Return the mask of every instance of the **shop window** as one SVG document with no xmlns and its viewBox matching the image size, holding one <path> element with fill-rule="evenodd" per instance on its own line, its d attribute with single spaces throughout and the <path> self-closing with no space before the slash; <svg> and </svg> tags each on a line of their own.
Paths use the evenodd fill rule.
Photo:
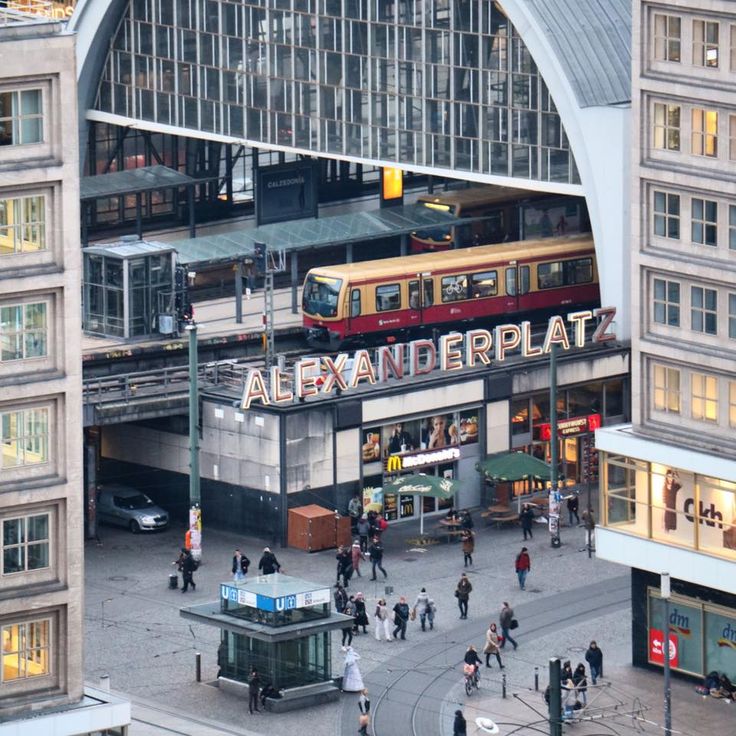
<svg viewBox="0 0 736 736">
<path fill-rule="evenodd" d="M 494 296 L 497 294 L 497 271 L 490 271 L 488 272 L 475 273 L 470 275 L 471 293 L 473 298 L 478 298 Z"/>
<path fill-rule="evenodd" d="M 693 512 L 696 516 L 695 521 L 698 527 L 698 548 L 725 557 L 736 558 L 736 483 L 731 483 L 713 478 L 698 476 L 697 489 L 698 504 L 693 501 Z"/>
<path fill-rule="evenodd" d="M 654 56 L 656 60 L 674 62 L 679 63 L 681 59 L 681 18 L 676 16 L 660 14 L 654 14 Z"/>
<path fill-rule="evenodd" d="M 652 464 L 650 477 L 652 514 L 651 519 L 652 536 L 656 539 L 693 548 L 695 547 L 695 526 L 693 514 L 695 509 L 695 488 L 693 475 L 680 471 L 675 468 Z"/>
<path fill-rule="evenodd" d="M 691 200 L 691 238 L 693 243 L 717 247 L 717 232 L 718 206 L 716 201 L 693 198 Z"/>
<path fill-rule="evenodd" d="M 614 418 L 623 418 L 625 414 L 624 401 L 624 382 L 621 380 L 607 382 L 605 385 L 605 404 L 604 417 L 606 422 Z"/>
<path fill-rule="evenodd" d="M 691 329 L 694 331 L 712 335 L 717 335 L 717 290 L 693 286 L 691 289 Z"/>
<path fill-rule="evenodd" d="M 654 103 L 653 145 L 655 149 L 676 151 L 680 151 L 680 129 L 681 109 L 679 105 L 671 105 L 663 103 Z"/>
<path fill-rule="evenodd" d="M 30 89 L 26 90 L 0 91 L 0 146 L 39 143 L 43 141 L 43 126 L 42 93 L 41 89 Z"/>
<path fill-rule="evenodd" d="M 34 408 L 0 413 L 1 427 L 2 461 L 0 465 L 0 469 L 8 469 L 13 467 L 30 466 L 46 463 L 48 459 L 49 435 L 49 410 L 45 408 Z"/>
<path fill-rule="evenodd" d="M 376 311 L 380 312 L 396 310 L 401 307 L 400 284 L 390 284 L 376 287 Z"/>
<path fill-rule="evenodd" d="M 581 417 L 590 414 L 600 414 L 602 409 L 603 383 L 594 382 L 575 387 L 567 391 L 568 403 L 568 412 L 570 417 Z"/>
<path fill-rule="evenodd" d="M 45 226 L 46 215 L 45 204 L 45 196 L 34 196 L 9 199 L 0 199 L 0 256 L 38 252 L 46 249 Z"/>
<path fill-rule="evenodd" d="M 653 231 L 656 236 L 676 239 L 680 239 L 680 195 L 660 191 L 654 191 L 653 202 Z"/>
<path fill-rule="evenodd" d="M 656 364 L 653 366 L 654 380 L 654 410 L 675 414 L 679 414 L 681 409 L 680 386 L 680 370 L 661 365 Z"/>
<path fill-rule="evenodd" d="M 680 326 L 680 286 L 679 282 L 665 280 L 655 278 L 653 282 L 654 291 L 653 302 L 653 318 L 656 323 L 664 324 L 670 326 Z"/>
<path fill-rule="evenodd" d="M 736 618 L 725 611 L 710 610 L 706 607 L 705 614 L 705 630 L 704 634 L 705 660 L 704 673 L 715 671 L 726 674 L 732 681 L 736 676 L 736 667 L 733 654 L 736 643 Z"/>
<path fill-rule="evenodd" d="M 512 400 L 511 405 L 511 428 L 512 436 L 527 434 L 531 432 L 529 412 L 529 399 L 522 399 L 520 400 Z"/>
<path fill-rule="evenodd" d="M 700 373 L 692 373 L 691 378 L 691 414 L 693 419 L 714 423 L 718 423 L 718 379 L 714 376 L 710 376 Z"/>
<path fill-rule="evenodd" d="M 49 566 L 49 514 L 45 513 L 3 520 L 2 531 L 3 556 L 2 561 L 2 575 L 8 575 L 46 568 Z"/>
<path fill-rule="evenodd" d="M 51 623 L 49 618 L 21 623 L 3 625 L 1 629 L 3 652 L 2 682 L 7 683 L 19 680 L 47 675 L 51 673 L 51 665 L 50 656 L 51 646 L 50 635 Z"/>
<path fill-rule="evenodd" d="M 656 591 L 649 591 L 649 631 L 653 629 L 659 632 L 664 632 L 667 628 L 670 636 L 676 641 L 677 658 L 671 664 L 672 668 L 680 671 L 699 675 L 703 674 L 702 645 L 703 628 L 702 623 L 702 610 L 700 606 L 688 605 L 678 596 L 672 596 L 669 607 L 669 621 L 666 625 L 664 617 L 665 609 L 664 601 L 658 596 Z"/>
<path fill-rule="evenodd" d="M 696 155 L 710 157 L 717 157 L 718 115 L 716 111 L 698 108 L 694 108 L 691 115 L 692 121 L 691 154 Z"/>
<path fill-rule="evenodd" d="M 47 356 L 47 304 L 42 302 L 22 305 L 16 305 L 0 307 L 0 361 L 3 362 L 42 357 Z"/>
<path fill-rule="evenodd" d="M 442 303 L 450 303 L 455 301 L 468 299 L 467 279 L 467 275 L 456 275 L 452 276 L 443 277 L 441 281 L 442 299 Z"/>
<path fill-rule="evenodd" d="M 718 68 L 719 64 L 719 23 L 715 22 L 699 20 L 693 20 L 693 65 L 714 68 Z"/>
</svg>

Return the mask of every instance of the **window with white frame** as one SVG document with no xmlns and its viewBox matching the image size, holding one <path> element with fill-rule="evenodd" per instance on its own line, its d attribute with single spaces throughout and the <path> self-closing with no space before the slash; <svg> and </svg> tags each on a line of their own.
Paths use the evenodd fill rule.
<svg viewBox="0 0 736 736">
<path fill-rule="evenodd" d="M 732 161 L 736 161 L 736 115 L 732 114 L 729 117 L 729 159 Z"/>
<path fill-rule="evenodd" d="M 691 198 L 691 239 L 693 243 L 701 244 L 711 246 L 717 246 L 717 202 L 712 200 L 707 200 L 699 198 Z"/>
<path fill-rule="evenodd" d="M 717 21 L 713 21 L 693 20 L 693 64 L 697 66 L 703 66 L 713 68 L 719 67 L 719 25 Z"/>
<path fill-rule="evenodd" d="M 3 519 L 2 524 L 2 576 L 42 569 L 50 566 L 50 518 L 48 513 L 44 513 Z"/>
<path fill-rule="evenodd" d="M 45 618 L 18 623 L 5 624 L 0 627 L 0 636 L 2 640 L 2 655 L 3 665 L 0 671 L 1 682 L 5 683 L 47 675 L 52 672 L 51 661 L 51 622 L 50 618 Z"/>
<path fill-rule="evenodd" d="M 678 282 L 655 278 L 653 284 L 654 288 L 653 305 L 653 313 L 654 321 L 658 323 L 670 326 L 680 326 L 680 283 Z"/>
<path fill-rule="evenodd" d="M 0 471 L 18 467 L 31 466 L 46 463 L 48 459 L 49 437 L 50 427 L 48 408 L 26 408 L 0 413 L 0 444 L 2 448 Z"/>
<path fill-rule="evenodd" d="M 654 234 L 660 237 L 664 237 L 674 239 L 680 239 L 680 196 L 676 194 L 660 191 L 654 191 L 653 196 L 653 224 Z"/>
<path fill-rule="evenodd" d="M 680 370 L 659 364 L 654 364 L 653 368 L 654 376 L 654 408 L 659 411 L 676 414 L 680 413 L 681 398 L 680 395 Z"/>
<path fill-rule="evenodd" d="M 656 60 L 674 62 L 681 62 L 681 18 L 677 16 L 658 14 L 654 14 L 654 55 Z"/>
<path fill-rule="evenodd" d="M 21 90 L 0 90 L 0 146 L 38 143 L 43 141 L 43 110 L 42 91 L 38 89 L 25 89 Z"/>
<path fill-rule="evenodd" d="M 736 251 L 736 205 L 729 205 L 729 248 Z"/>
<path fill-rule="evenodd" d="M 711 376 L 704 374 L 695 372 L 691 374 L 691 415 L 693 419 L 715 423 L 718 421 L 718 380 L 715 376 Z"/>
<path fill-rule="evenodd" d="M 29 359 L 47 356 L 48 331 L 47 318 L 47 302 L 40 302 L 18 305 L 0 306 L 0 362 Z"/>
<path fill-rule="evenodd" d="M 681 109 L 679 105 L 673 105 L 662 103 L 654 103 L 653 145 L 655 149 L 680 151 L 680 127 Z"/>
<path fill-rule="evenodd" d="M 691 286 L 691 329 L 694 331 L 712 335 L 717 335 L 717 290 L 701 287 Z"/>
<path fill-rule="evenodd" d="M 717 111 L 698 108 L 693 108 L 691 113 L 692 123 L 691 148 L 691 154 L 696 155 L 710 157 L 717 157 L 718 115 Z"/>
<path fill-rule="evenodd" d="M 46 249 L 46 225 L 45 197 L 40 195 L 14 198 L 0 198 L 0 256 L 36 252 Z"/>
<path fill-rule="evenodd" d="M 736 427 L 736 381 L 729 381 L 729 425 L 732 427 Z"/>
<path fill-rule="evenodd" d="M 728 335 L 730 339 L 736 339 L 736 293 L 729 293 L 728 298 Z"/>
</svg>

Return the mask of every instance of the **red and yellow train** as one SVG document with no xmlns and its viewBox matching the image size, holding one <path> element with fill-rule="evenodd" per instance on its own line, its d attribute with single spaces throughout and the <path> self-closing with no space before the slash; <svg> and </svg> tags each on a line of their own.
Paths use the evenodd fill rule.
<svg viewBox="0 0 736 736">
<path fill-rule="evenodd" d="M 362 343 L 378 338 L 403 338 L 411 333 L 434 327 L 446 328 L 475 320 L 504 319 L 508 317 L 598 305 L 600 296 L 594 245 L 589 235 L 505 243 L 427 254 L 323 267 L 310 270 L 305 278 L 302 301 L 303 323 L 308 342 L 312 345 L 334 350 L 349 344 Z"/>
</svg>

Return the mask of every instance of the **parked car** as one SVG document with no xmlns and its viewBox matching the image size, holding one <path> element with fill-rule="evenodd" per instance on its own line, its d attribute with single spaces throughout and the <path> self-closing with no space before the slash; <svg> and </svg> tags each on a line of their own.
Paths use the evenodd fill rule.
<svg viewBox="0 0 736 736">
<path fill-rule="evenodd" d="M 132 532 L 150 531 L 167 528 L 169 521 L 169 515 L 165 510 L 158 506 L 145 494 L 135 489 L 120 485 L 108 485 L 101 489 L 97 505 L 97 517 L 100 522 L 126 527 Z"/>
</svg>

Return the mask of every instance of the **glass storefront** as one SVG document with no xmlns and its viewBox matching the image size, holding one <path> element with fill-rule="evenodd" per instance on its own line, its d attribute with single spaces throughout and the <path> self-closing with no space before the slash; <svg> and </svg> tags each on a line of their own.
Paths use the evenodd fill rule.
<svg viewBox="0 0 736 736">
<path fill-rule="evenodd" d="M 676 468 L 620 456 L 602 453 L 602 483 L 604 524 L 612 528 L 659 541 L 695 549 L 729 559 L 736 559 L 736 483 L 695 474 Z"/>
</svg>

